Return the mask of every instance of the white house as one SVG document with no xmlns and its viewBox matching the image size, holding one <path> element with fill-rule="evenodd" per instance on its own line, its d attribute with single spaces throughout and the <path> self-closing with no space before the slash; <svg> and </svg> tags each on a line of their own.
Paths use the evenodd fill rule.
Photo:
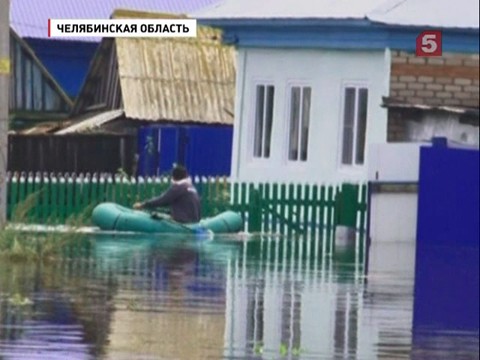
<svg viewBox="0 0 480 360">
<path fill-rule="evenodd" d="M 391 75 L 392 57 L 397 57 L 398 51 L 415 52 L 416 39 L 428 26 L 443 30 L 443 51 L 478 53 L 478 14 L 478 4 L 473 0 L 460 0 L 452 10 L 445 0 L 435 2 L 436 16 L 428 9 L 430 0 L 422 2 L 420 8 L 414 0 L 400 1 L 370 0 L 354 2 L 345 0 L 333 1 L 285 0 L 281 1 L 227 0 L 195 16 L 202 21 L 224 29 L 224 43 L 234 44 L 237 49 L 236 101 L 232 163 L 232 177 L 237 180 L 258 181 L 331 182 L 367 180 L 368 143 L 386 143 L 388 131 L 388 110 L 382 106 L 384 97 L 389 98 L 391 84 L 399 81 Z"/>
</svg>

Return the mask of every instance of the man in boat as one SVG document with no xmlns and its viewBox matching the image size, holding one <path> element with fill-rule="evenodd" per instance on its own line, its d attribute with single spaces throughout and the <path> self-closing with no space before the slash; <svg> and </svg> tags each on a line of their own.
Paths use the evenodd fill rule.
<svg viewBox="0 0 480 360">
<path fill-rule="evenodd" d="M 172 171 L 172 182 L 169 188 L 159 196 L 143 202 L 138 202 L 133 205 L 133 209 L 153 209 L 159 207 L 170 207 L 170 212 L 172 219 L 180 223 L 192 223 L 199 222 L 201 218 L 201 208 L 199 196 L 191 180 L 185 167 L 179 165 L 175 165 Z"/>
</svg>

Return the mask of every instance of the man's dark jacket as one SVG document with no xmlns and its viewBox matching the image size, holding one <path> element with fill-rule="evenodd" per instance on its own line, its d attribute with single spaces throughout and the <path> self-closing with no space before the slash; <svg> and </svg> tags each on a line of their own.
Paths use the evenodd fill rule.
<svg viewBox="0 0 480 360">
<path fill-rule="evenodd" d="M 172 218 L 176 221 L 182 223 L 192 223 L 200 221 L 201 217 L 201 213 L 200 200 L 197 192 L 190 179 L 188 178 L 178 181 L 173 181 L 169 189 L 159 196 L 147 201 L 142 204 L 142 207 L 147 208 L 154 208 L 158 207 L 169 206 Z"/>
</svg>

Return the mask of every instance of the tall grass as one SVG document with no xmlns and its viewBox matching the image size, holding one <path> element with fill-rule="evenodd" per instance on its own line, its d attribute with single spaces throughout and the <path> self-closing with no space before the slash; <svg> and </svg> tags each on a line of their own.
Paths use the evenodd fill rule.
<svg viewBox="0 0 480 360">
<path fill-rule="evenodd" d="M 78 232 L 78 228 L 83 224 L 87 222 L 90 217 L 94 206 L 91 205 L 78 215 L 73 215 L 67 219 L 66 224 L 69 227 L 63 232 L 53 231 L 37 232 L 8 227 L 0 232 L 0 259 L 7 259 L 13 261 L 40 261 L 45 262 L 52 261 L 81 254 L 85 255 L 91 247 L 91 240 L 86 238 L 84 235 Z M 22 202 L 17 205 L 12 214 L 11 223 L 18 224 L 26 224 L 30 213 L 34 207 L 40 193 L 38 192 L 30 195 Z"/>
</svg>

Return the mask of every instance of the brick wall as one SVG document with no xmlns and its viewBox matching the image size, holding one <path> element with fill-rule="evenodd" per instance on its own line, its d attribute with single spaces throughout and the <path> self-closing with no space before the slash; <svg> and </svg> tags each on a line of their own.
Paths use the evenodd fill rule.
<svg viewBox="0 0 480 360">
<path fill-rule="evenodd" d="M 392 51 L 392 60 L 390 86 L 390 97 L 405 103 L 432 105 L 472 107 L 479 107 L 479 54 L 462 54 L 446 53 L 441 57 L 417 57 L 413 54 L 401 51 Z"/>
</svg>

